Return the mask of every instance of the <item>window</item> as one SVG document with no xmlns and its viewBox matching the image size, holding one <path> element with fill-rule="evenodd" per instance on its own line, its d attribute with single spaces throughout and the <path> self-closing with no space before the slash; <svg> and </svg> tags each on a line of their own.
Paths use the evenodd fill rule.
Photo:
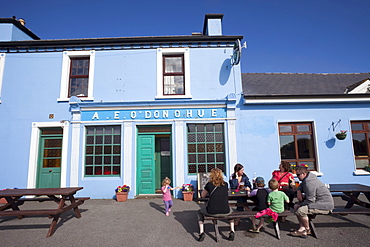
<svg viewBox="0 0 370 247">
<path fill-rule="evenodd" d="M 2 83 L 4 70 L 5 58 L 5 53 L 0 53 L 0 102 L 1 104 L 2 92 Z"/>
<path fill-rule="evenodd" d="M 214 168 L 218 168 L 225 172 L 224 133 L 224 128 L 223 124 L 187 124 L 188 154 L 188 173 L 193 174 L 206 172 L 210 172 Z"/>
<path fill-rule="evenodd" d="M 163 94 L 166 95 L 184 95 L 185 91 L 184 78 L 184 56 L 182 55 L 164 55 L 163 58 L 163 65 L 164 63 L 163 70 Z"/>
<path fill-rule="evenodd" d="M 85 176 L 119 176 L 121 173 L 120 169 L 121 167 L 121 127 L 117 125 L 113 126 L 90 126 L 86 127 L 86 138 L 85 142 L 86 147 L 85 152 Z"/>
<path fill-rule="evenodd" d="M 86 58 L 71 58 L 70 63 L 69 87 L 68 93 L 68 97 L 75 96 L 83 97 L 87 97 L 88 95 L 88 91 L 89 69 L 89 64 L 90 58 L 88 57 Z"/>
<path fill-rule="evenodd" d="M 289 162 L 294 165 L 302 164 L 303 163 L 307 165 L 309 170 L 317 171 L 316 161 L 316 157 L 314 149 L 314 143 L 312 127 L 312 123 L 280 123 L 279 126 L 280 151 L 281 159 Z"/>
<path fill-rule="evenodd" d="M 60 97 L 57 101 L 69 101 L 69 97 L 76 96 L 84 100 L 93 100 L 93 94 L 92 96 L 93 88 L 94 75 L 95 51 L 67 51 L 63 52 L 63 56 L 62 75 L 61 82 Z"/>
<path fill-rule="evenodd" d="M 191 98 L 190 91 L 190 79 L 189 48 L 170 48 L 166 49 L 158 48 L 157 51 L 157 93 L 156 98 Z"/>
<path fill-rule="evenodd" d="M 364 169 L 366 165 L 367 166 L 370 165 L 370 121 L 353 121 L 352 120 L 351 125 L 353 144 L 354 153 L 355 157 L 356 169 Z"/>
</svg>

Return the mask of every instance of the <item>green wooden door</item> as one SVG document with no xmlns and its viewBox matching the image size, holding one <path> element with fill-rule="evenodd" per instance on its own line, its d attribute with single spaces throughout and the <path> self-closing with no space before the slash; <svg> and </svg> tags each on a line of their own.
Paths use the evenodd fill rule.
<svg viewBox="0 0 370 247">
<path fill-rule="evenodd" d="M 137 152 L 138 150 L 137 159 L 137 182 L 138 194 L 155 194 L 155 135 L 138 135 L 138 145 Z"/>
<path fill-rule="evenodd" d="M 37 184 L 37 188 L 56 188 L 60 187 L 61 174 L 62 144 L 62 133 L 59 132 L 63 129 L 56 130 L 54 129 L 42 130 L 40 140 L 40 145 L 38 159 Z"/>
</svg>

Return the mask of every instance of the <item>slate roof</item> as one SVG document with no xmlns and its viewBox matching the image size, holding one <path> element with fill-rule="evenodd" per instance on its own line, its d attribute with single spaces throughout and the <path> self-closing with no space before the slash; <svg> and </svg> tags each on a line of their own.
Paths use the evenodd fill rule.
<svg viewBox="0 0 370 247">
<path fill-rule="evenodd" d="M 284 73 L 242 73 L 242 86 L 244 97 L 253 96 L 279 96 L 312 95 L 345 95 L 346 89 L 351 90 L 362 82 L 370 78 L 370 73 L 355 73 L 333 74 Z"/>
</svg>

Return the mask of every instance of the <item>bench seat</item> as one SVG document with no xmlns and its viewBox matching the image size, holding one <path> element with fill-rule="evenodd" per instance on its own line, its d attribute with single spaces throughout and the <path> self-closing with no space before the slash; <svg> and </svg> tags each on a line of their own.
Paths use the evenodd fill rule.
<svg viewBox="0 0 370 247">
<path fill-rule="evenodd" d="M 208 216 L 204 215 L 204 220 L 212 220 L 214 226 L 215 232 L 215 236 L 217 243 L 219 240 L 219 232 L 217 220 L 227 220 L 239 218 L 249 218 L 254 216 L 257 212 L 255 211 L 234 211 L 234 212 L 227 216 L 223 217 L 218 217 Z M 280 231 L 278 222 L 273 222 L 275 232 L 278 239 L 280 239 Z M 286 210 L 283 212 L 278 214 L 279 216 L 284 218 L 291 215 L 294 215 L 294 213 Z"/>
</svg>

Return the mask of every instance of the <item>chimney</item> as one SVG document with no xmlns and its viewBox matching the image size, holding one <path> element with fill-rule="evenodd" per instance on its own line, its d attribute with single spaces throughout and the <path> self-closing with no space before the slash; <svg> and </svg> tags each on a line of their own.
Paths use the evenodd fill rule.
<svg viewBox="0 0 370 247">
<path fill-rule="evenodd" d="M 221 36 L 222 34 L 222 24 L 223 14 L 207 14 L 205 15 L 203 31 L 203 35 L 214 36 Z"/>
</svg>

